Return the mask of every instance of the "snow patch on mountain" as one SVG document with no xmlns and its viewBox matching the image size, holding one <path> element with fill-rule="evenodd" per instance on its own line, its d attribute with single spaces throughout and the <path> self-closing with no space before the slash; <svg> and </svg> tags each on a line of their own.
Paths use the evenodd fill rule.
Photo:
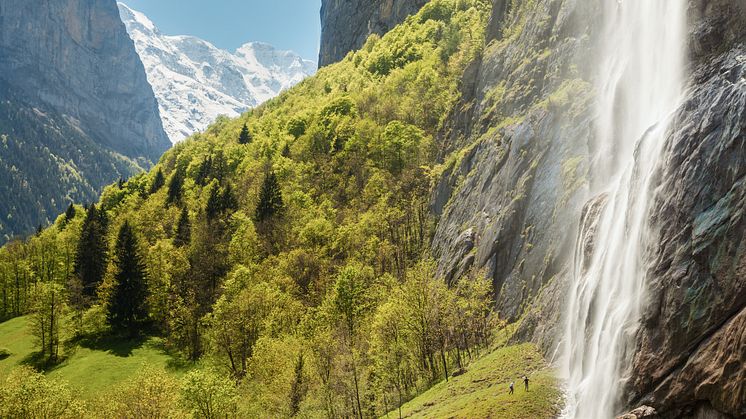
<svg viewBox="0 0 746 419">
<path fill-rule="evenodd" d="M 294 52 L 278 50 L 269 44 L 254 42 L 247 43 L 232 53 L 218 48 L 206 41 L 192 36 L 171 36 L 162 34 L 151 20 L 142 13 L 131 9 L 123 3 L 119 3 L 120 15 L 145 67 L 148 79 L 156 95 L 164 128 L 172 142 L 176 143 L 196 132 L 203 130 L 220 115 L 234 117 L 276 96 L 283 90 L 289 88 L 316 72 L 316 62 L 303 59 Z"/>
</svg>

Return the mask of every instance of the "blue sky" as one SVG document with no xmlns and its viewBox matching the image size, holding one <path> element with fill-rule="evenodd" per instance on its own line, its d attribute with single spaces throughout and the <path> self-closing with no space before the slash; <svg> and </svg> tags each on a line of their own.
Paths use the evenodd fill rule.
<svg viewBox="0 0 746 419">
<path fill-rule="evenodd" d="M 123 0 L 130 8 L 143 12 L 158 26 L 162 33 L 170 35 L 192 35 L 207 40 L 220 48 L 232 51 L 248 41 L 260 41 L 269 43 L 278 48 L 293 50 L 308 59 L 317 61 L 320 35 L 319 13 L 321 0 Z"/>
</svg>

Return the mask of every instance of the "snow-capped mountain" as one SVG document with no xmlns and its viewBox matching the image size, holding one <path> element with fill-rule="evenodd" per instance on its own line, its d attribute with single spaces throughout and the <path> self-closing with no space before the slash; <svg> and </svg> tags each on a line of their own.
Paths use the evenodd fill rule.
<svg viewBox="0 0 746 419">
<path fill-rule="evenodd" d="M 283 90 L 293 86 L 316 71 L 316 63 L 303 59 L 293 52 L 277 50 L 272 46 L 264 43 L 252 42 L 245 44 L 233 53 L 218 48 L 208 42 L 192 36 L 170 36 L 162 34 L 150 19 L 142 13 L 133 10 L 119 2 L 120 15 L 145 67 L 148 79 L 152 86 L 158 101 L 163 125 L 171 141 L 175 143 L 198 131 L 204 130 L 218 115 L 236 116 L 279 94 Z"/>
</svg>

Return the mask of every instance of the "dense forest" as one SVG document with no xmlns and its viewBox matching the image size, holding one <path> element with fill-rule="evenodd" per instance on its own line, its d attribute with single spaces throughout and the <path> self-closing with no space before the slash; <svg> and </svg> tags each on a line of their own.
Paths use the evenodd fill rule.
<svg viewBox="0 0 746 419">
<path fill-rule="evenodd" d="M 434 224 L 429 205 L 434 179 L 458 154 L 445 157 L 435 140 L 446 116 L 459 99 L 459 80 L 467 65 L 483 51 L 489 0 L 435 0 L 384 37 L 372 36 L 363 48 L 266 104 L 234 120 L 219 118 L 210 128 L 169 150 L 152 170 L 105 188 L 99 202 L 70 206 L 53 225 L 24 240 L 15 240 L 0 249 L 0 321 L 27 315 L 37 344 L 37 368 L 44 370 L 63 360 L 71 343 L 114 337 L 160 336 L 174 355 L 196 366 L 180 379 L 147 367 L 130 382 L 92 403 L 83 403 L 66 384 L 21 366 L 0 385 L 0 417 L 98 416 L 127 417 L 133 410 L 146 417 L 320 416 L 331 417 L 366 417 L 383 415 L 462 368 L 489 344 L 501 321 L 492 311 L 493 285 L 475 270 L 448 283 L 436 279 L 435 266 L 428 252 Z"/>
</svg>

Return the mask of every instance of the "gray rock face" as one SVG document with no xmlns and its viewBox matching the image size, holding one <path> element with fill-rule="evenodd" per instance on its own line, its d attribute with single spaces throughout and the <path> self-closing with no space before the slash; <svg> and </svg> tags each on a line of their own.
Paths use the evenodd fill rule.
<svg viewBox="0 0 746 419">
<path fill-rule="evenodd" d="M 153 92 L 147 81 L 143 66 L 121 20 L 114 0 L 2 0 L 0 4 L 0 100 L 5 111 L 0 118 L 0 134 L 7 146 L 0 151 L 0 212 L 4 215 L 0 225 L 0 237 L 28 232 L 33 227 L 50 221 L 72 200 L 80 202 L 92 201 L 106 184 L 131 175 L 155 162 L 170 144 L 164 132 Z"/>
<path fill-rule="evenodd" d="M 0 58 L 0 74 L 30 102 L 37 102 L 59 110 L 64 114 L 79 121 L 80 127 L 99 143 L 130 158 L 144 157 L 151 161 L 157 160 L 169 146 L 157 114 L 157 104 L 145 74 L 144 68 L 120 19 L 116 3 L 108 0 L 4 0 L 0 9 Z"/>
<path fill-rule="evenodd" d="M 746 26 L 746 5 L 723 1 L 705 2 L 702 24 L 694 27 L 693 43 L 696 60 L 690 89 L 667 143 L 652 214 L 652 224 L 658 227 L 660 238 L 652 252 L 652 261 L 648 276 L 651 280 L 648 308 L 645 312 L 634 364 L 630 393 L 637 399 L 651 400 L 665 411 L 677 411 L 686 416 L 698 409 L 711 409 L 736 417 L 746 417 L 746 240 L 744 236 L 746 229 L 746 48 L 742 43 Z M 705 22 L 719 22 L 714 27 Z"/>
<path fill-rule="evenodd" d="M 444 154 L 465 148 L 464 158 L 446 161 L 446 169 L 434 192 L 433 211 L 440 215 L 432 246 L 441 274 L 449 281 L 471 267 L 487 267 L 498 295 L 496 305 L 502 316 L 512 321 L 526 315 L 519 336 L 524 339 L 534 338 L 549 352 L 553 351 L 555 328 L 560 322 L 562 286 L 557 286 L 567 275 L 577 229 L 578 217 L 586 200 L 589 146 L 591 133 L 590 90 L 585 69 L 576 65 L 591 47 L 587 33 L 593 29 L 578 23 L 593 21 L 594 10 L 577 8 L 574 1 L 541 0 L 517 13 L 495 12 L 502 4 L 496 4 L 488 32 L 493 36 L 482 58 L 465 77 L 463 98 L 442 134 Z M 523 32 L 503 35 L 503 30 L 518 25 L 521 18 L 526 18 Z M 473 238 L 466 249 L 459 239 L 464 231 L 470 231 Z M 549 289 L 555 292 L 539 298 L 539 294 Z M 556 308 L 548 312 L 542 309 L 548 306 Z M 532 308 L 533 301 L 544 301 Z"/>
<path fill-rule="evenodd" d="M 339 61 L 345 57 L 348 52 L 359 49 L 371 34 L 384 34 L 401 22 L 408 16 L 418 11 L 429 0 L 322 0 L 321 19 L 322 29 L 319 68 Z"/>
</svg>

